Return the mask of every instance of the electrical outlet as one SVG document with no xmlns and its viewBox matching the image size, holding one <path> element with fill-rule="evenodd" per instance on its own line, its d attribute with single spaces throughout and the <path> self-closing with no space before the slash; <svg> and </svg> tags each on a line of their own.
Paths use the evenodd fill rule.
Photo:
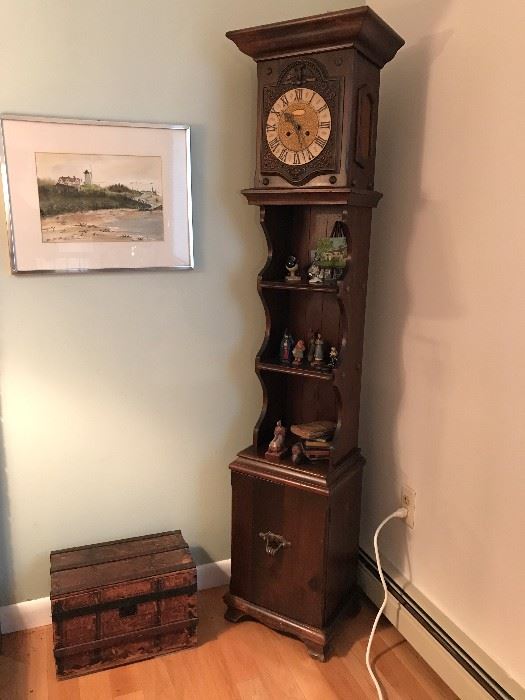
<svg viewBox="0 0 525 700">
<path fill-rule="evenodd" d="M 410 487 L 406 485 L 402 486 L 401 502 L 401 506 L 406 508 L 408 512 L 407 516 L 405 520 L 407 526 L 413 529 L 414 527 L 415 505 L 416 492 Z"/>
</svg>

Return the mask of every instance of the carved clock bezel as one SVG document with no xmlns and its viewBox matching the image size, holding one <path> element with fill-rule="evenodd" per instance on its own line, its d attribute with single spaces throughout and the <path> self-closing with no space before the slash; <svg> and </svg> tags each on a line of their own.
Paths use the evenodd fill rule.
<svg viewBox="0 0 525 700">
<path fill-rule="evenodd" d="M 262 92 L 261 136 L 260 171 L 262 175 L 278 175 L 294 186 L 304 185 L 317 176 L 338 172 L 340 168 L 341 121 L 340 117 L 343 88 L 343 77 L 331 78 L 322 64 L 311 58 L 292 60 L 281 72 L 276 83 L 264 86 Z M 280 161 L 271 150 L 266 139 L 266 125 L 270 111 L 278 98 L 286 91 L 298 87 L 308 88 L 319 94 L 324 100 L 330 111 L 332 128 L 326 145 L 319 155 L 306 164 L 293 166 Z"/>
</svg>

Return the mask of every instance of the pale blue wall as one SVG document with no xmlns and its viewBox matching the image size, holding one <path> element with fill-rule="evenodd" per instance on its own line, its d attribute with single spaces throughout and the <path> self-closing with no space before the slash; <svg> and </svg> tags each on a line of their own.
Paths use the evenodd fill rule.
<svg viewBox="0 0 525 700">
<path fill-rule="evenodd" d="M 227 466 L 237 451 L 249 443 L 262 400 L 252 361 L 263 335 L 263 312 L 256 293 L 255 276 L 266 255 L 255 209 L 248 207 L 238 191 L 252 182 L 254 159 L 256 65 L 223 36 L 227 30 L 333 9 L 333 4 L 317 0 L 255 3 L 196 0 L 186 3 L 163 0 L 51 0 L 0 1 L 0 111 L 35 115 L 189 123 L 192 129 L 196 271 L 190 272 L 134 272 L 73 276 L 16 278 L 9 274 L 5 249 L 0 279 L 0 365 L 3 430 L 1 498 L 3 554 L 1 558 L 2 604 L 42 596 L 49 593 L 48 554 L 51 549 L 180 527 L 201 561 L 229 558 L 230 487 Z"/>
</svg>

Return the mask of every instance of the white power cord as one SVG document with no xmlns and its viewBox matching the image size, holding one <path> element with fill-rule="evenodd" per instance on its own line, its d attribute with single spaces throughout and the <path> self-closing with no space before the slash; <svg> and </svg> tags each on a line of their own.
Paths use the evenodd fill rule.
<svg viewBox="0 0 525 700">
<path fill-rule="evenodd" d="M 408 514 L 408 509 L 403 507 L 398 509 L 383 520 L 376 529 L 374 536 L 374 548 L 377 565 L 380 578 L 384 591 L 385 595 L 383 603 L 380 608 L 374 621 L 368 642 L 366 653 L 366 665 L 369 673 L 373 681 L 377 691 L 378 699 L 383 700 L 383 696 L 381 688 L 377 679 L 370 665 L 370 654 L 372 642 L 379 621 L 387 604 L 388 592 L 381 565 L 378 547 L 378 537 L 381 530 L 386 523 L 395 518 L 405 519 Z"/>
</svg>

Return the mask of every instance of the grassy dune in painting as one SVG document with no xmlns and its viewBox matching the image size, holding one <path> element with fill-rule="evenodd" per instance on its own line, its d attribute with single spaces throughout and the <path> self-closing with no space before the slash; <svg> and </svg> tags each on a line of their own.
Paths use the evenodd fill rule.
<svg viewBox="0 0 525 700">
<path fill-rule="evenodd" d="M 137 199 L 141 193 L 130 189 L 124 186 L 114 186 L 107 188 L 101 188 L 94 186 L 89 189 L 76 190 L 70 187 L 63 187 L 50 181 L 38 180 L 38 187 L 41 217 L 53 216 L 66 213 L 92 211 L 102 209 L 116 209 L 120 208 L 145 210 L 150 208 L 145 206 Z M 113 187 L 120 187 L 117 191 Z"/>
</svg>

